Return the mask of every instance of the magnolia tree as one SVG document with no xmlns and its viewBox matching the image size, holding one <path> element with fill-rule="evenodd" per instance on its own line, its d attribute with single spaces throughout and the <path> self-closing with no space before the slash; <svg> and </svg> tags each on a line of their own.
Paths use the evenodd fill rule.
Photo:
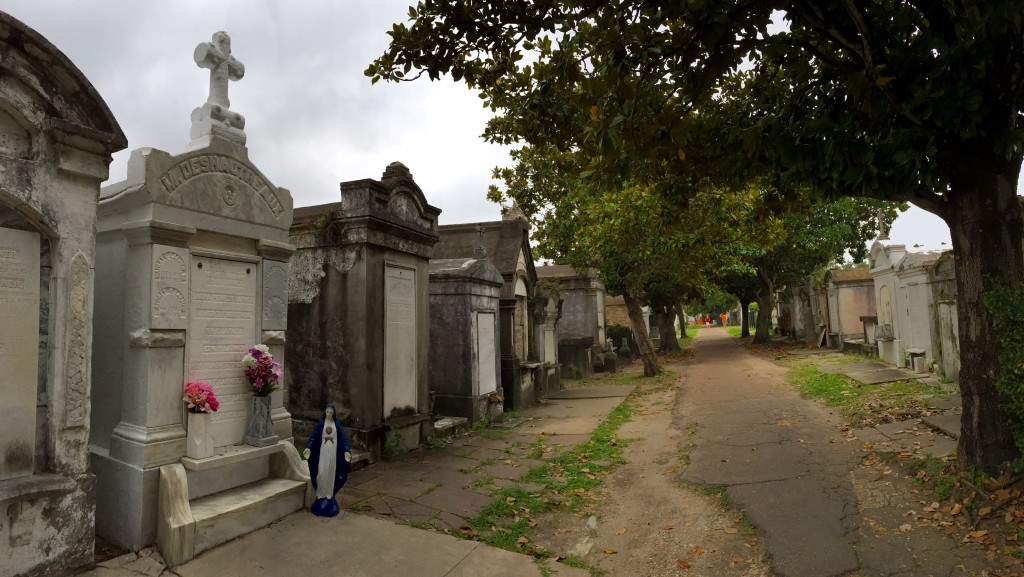
<svg viewBox="0 0 1024 577">
<path fill-rule="evenodd" d="M 769 179 L 782 204 L 809 189 L 822 195 L 866 197 L 913 203 L 940 216 L 949 226 L 955 248 L 963 410 L 958 456 L 962 465 L 992 470 L 1020 455 L 1006 424 L 1021 417 L 1004 411 L 998 387 L 1000 345 L 990 312 L 982 303 L 984 293 L 1024 282 L 1024 221 L 1015 190 L 1024 151 L 1024 18 L 1024 0 L 963 0 L 958 2 L 813 0 L 698 0 L 682 2 L 563 0 L 492 2 L 486 0 L 427 0 L 410 9 L 411 24 L 394 24 L 390 48 L 366 70 L 374 81 L 448 75 L 479 91 L 485 104 L 498 113 L 485 130 L 485 137 L 496 142 L 554 146 L 586 160 L 579 173 L 614 191 L 629 181 L 656 182 L 660 196 L 682 208 L 703 187 L 742 189 L 755 179 Z M 643 177 L 655 164 L 667 178 L 654 180 Z"/>
</svg>

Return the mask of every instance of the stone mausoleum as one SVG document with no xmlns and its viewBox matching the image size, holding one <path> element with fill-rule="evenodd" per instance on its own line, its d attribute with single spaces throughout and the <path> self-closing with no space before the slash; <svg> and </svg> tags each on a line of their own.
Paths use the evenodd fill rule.
<svg viewBox="0 0 1024 577">
<path fill-rule="evenodd" d="M 430 260 L 430 387 L 434 400 L 434 413 L 447 416 L 464 417 L 472 423 L 503 410 L 503 398 L 498 386 L 500 381 L 500 358 L 498 345 L 500 293 L 504 280 L 480 243 L 472 258 L 434 259 Z M 479 233 L 482 241 L 483 227 L 479 227 Z"/>
<path fill-rule="evenodd" d="M 397 161 L 387 166 L 380 180 L 366 179 L 340 183 L 341 202 L 296 209 L 290 240 L 298 248 L 292 262 L 288 302 L 289 325 L 286 359 L 292 370 L 287 406 L 295 418 L 295 435 L 305 438 L 322 415 L 326 403 L 333 403 L 354 447 L 368 453 L 369 460 L 418 447 L 434 431 L 430 416 L 429 373 L 430 319 L 428 311 L 429 257 L 437 238 L 439 209 L 430 205 L 406 166 Z"/>
<path fill-rule="evenodd" d="M 256 343 L 266 344 L 278 360 L 284 359 L 289 261 L 294 249 L 287 243 L 292 217 L 292 199 L 288 190 L 276 186 L 249 159 L 242 115 L 229 109 L 227 81 L 241 79 L 245 67 L 232 56 L 228 35 L 220 31 L 194 51 L 197 65 L 210 69 L 210 98 L 192 113 L 191 141 L 184 153 L 173 154 L 150 148 L 135 149 L 129 161 L 127 180 L 103 188 L 99 205 L 93 374 L 92 465 L 97 478 L 97 533 L 115 544 L 135 550 L 156 542 L 170 566 L 176 565 L 213 546 L 264 525 L 304 506 L 308 498 L 307 478 L 291 439 L 291 420 L 279 391 L 271 397 L 273 428 L 281 441 L 258 447 L 242 444 L 254 399 L 240 363 L 247 350 Z M 182 399 L 184 383 L 197 380 L 210 382 L 222 405 L 208 423 L 217 454 L 204 460 L 186 457 L 186 412 Z"/>
<path fill-rule="evenodd" d="M 0 393 L 0 577 L 54 575 L 93 561 L 95 480 L 89 466 L 92 331 L 96 204 L 100 183 L 106 179 L 112 154 L 126 147 L 126 139 L 107 106 L 78 68 L 44 37 L 9 15 L 0 11 L 0 363 L 3 367 Z"/>
</svg>

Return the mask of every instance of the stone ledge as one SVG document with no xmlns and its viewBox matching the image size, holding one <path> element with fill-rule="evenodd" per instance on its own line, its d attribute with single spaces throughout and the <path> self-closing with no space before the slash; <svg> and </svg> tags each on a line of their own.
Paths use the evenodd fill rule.
<svg viewBox="0 0 1024 577">
<path fill-rule="evenodd" d="M 53 474 L 41 474 L 0 481 L 0 502 L 21 501 L 37 499 L 49 493 L 60 493 L 72 491 L 78 487 L 77 481 L 64 476 Z"/>
<path fill-rule="evenodd" d="M 215 456 L 204 459 L 194 459 L 186 457 L 181 458 L 181 462 L 186 469 L 194 471 L 202 471 L 274 454 L 284 449 L 278 442 L 273 445 L 262 447 L 256 447 L 245 445 L 235 445 L 221 449 Z"/>
</svg>

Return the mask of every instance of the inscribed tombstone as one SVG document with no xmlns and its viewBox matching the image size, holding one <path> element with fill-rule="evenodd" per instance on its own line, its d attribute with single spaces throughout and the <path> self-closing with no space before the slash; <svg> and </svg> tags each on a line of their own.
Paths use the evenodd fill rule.
<svg viewBox="0 0 1024 577">
<path fill-rule="evenodd" d="M 385 324 L 384 405 L 385 416 L 396 410 L 401 410 L 407 407 L 417 408 L 417 348 L 415 271 L 411 269 L 388 265 L 385 268 Z"/>
<path fill-rule="evenodd" d="M 0 381 L 0 395 L 3 399 L 0 409 L 0 480 L 31 475 L 33 471 L 38 368 L 40 236 L 37 232 L 0 228 L 0 328 L 0 364 L 3 368 L 4 376 Z"/>
<path fill-rule="evenodd" d="M 256 338 L 256 263 L 194 256 L 191 292 L 191 308 L 188 351 L 189 356 L 188 365 L 189 380 L 204 380 L 213 386 L 220 402 L 220 409 L 212 415 L 212 433 L 217 447 L 241 443 L 245 431 L 251 399 L 248 382 L 241 370 L 240 361 Z"/>
</svg>

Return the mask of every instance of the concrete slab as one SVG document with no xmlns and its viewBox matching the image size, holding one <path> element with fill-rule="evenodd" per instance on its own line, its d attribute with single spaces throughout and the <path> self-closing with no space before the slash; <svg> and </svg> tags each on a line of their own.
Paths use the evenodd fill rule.
<svg viewBox="0 0 1024 577">
<path fill-rule="evenodd" d="M 844 372 L 844 374 L 864 384 L 878 384 L 914 378 L 914 374 L 906 370 L 893 368 L 884 368 L 884 369 L 856 372 Z"/>
<path fill-rule="evenodd" d="M 446 577 L 476 577 L 485 576 L 530 577 L 542 577 L 540 567 L 535 564 L 528 569 L 523 567 L 521 559 L 526 556 L 494 548 L 476 548 L 449 573 Z"/>
<path fill-rule="evenodd" d="M 418 498 L 418 503 L 465 518 L 473 517 L 479 514 L 481 510 L 494 500 L 489 496 L 455 487 L 444 486 Z"/>
<path fill-rule="evenodd" d="M 921 418 L 923 423 L 955 439 L 959 439 L 961 424 L 961 414 L 949 413 L 946 414 L 936 415 Z"/>
<path fill-rule="evenodd" d="M 363 491 L 390 495 L 405 499 L 411 500 L 427 492 L 434 485 L 421 481 L 415 480 L 405 476 L 388 474 L 357 487 Z"/>
<path fill-rule="evenodd" d="M 361 515 L 343 514 L 333 518 L 322 518 L 303 512 L 291 516 L 276 524 L 225 545 L 175 569 L 179 577 L 207 577 L 211 575 L 226 577 L 251 577 L 255 575 L 317 575 L 325 573 L 343 574 L 347 577 L 374 577 L 408 575 L 413 567 L 416 576 L 441 577 L 448 575 L 474 550 L 483 545 L 442 534 L 407 527 Z M 536 566 L 528 556 L 520 556 L 521 565 L 517 570 L 527 576 Z"/>
<path fill-rule="evenodd" d="M 444 486 L 448 486 L 463 489 L 469 485 L 483 478 L 484 475 L 480 473 L 465 473 L 455 470 L 444 468 L 440 468 L 423 476 L 419 480 L 432 485 L 440 484 Z M 471 461 L 475 466 L 479 462 Z"/>
<path fill-rule="evenodd" d="M 547 399 L 586 399 L 609 398 L 625 398 L 635 390 L 635 386 L 611 385 L 605 385 L 601 386 L 584 387 L 564 389 L 550 394 Z"/>
<path fill-rule="evenodd" d="M 851 372 L 861 372 L 892 368 L 891 366 L 880 362 L 872 361 L 867 361 L 863 362 L 858 362 L 819 367 L 819 370 L 823 373 L 837 374 L 836 373 L 848 374 Z"/>
</svg>

